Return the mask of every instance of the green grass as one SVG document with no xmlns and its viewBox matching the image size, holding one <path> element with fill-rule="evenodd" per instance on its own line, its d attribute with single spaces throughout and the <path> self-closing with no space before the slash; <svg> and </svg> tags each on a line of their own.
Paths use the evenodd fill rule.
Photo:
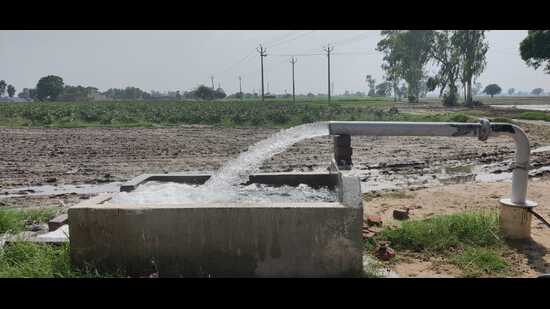
<svg viewBox="0 0 550 309">
<path fill-rule="evenodd" d="M 65 244 L 59 246 L 33 243 L 27 242 L 16 242 L 6 245 L 0 249 L 0 278 L 11 277 L 37 278 L 50 277 L 99 277 L 120 276 L 120 274 L 109 274 L 99 273 L 90 267 L 82 271 L 73 269 L 70 264 L 69 245 Z M 46 222 L 57 214 L 56 208 L 41 208 L 39 209 L 18 210 L 14 209 L 0 209 L 0 234 L 5 233 L 15 234 L 23 230 L 26 220 L 37 222 Z"/>
<path fill-rule="evenodd" d="M 395 249 L 405 249 L 415 251 L 426 251 L 436 253 L 446 252 L 450 249 L 463 248 L 467 246 L 501 246 L 503 242 L 499 232 L 498 215 L 492 212 L 470 213 L 466 213 L 438 216 L 424 220 L 403 222 L 400 228 L 394 229 L 386 229 L 375 237 L 390 241 L 392 245 Z"/>
<path fill-rule="evenodd" d="M 496 275 L 509 273 L 509 265 L 503 257 L 503 254 L 507 249 L 499 230 L 498 215 L 496 212 L 474 212 L 437 216 L 429 219 L 403 222 L 401 226 L 393 229 L 387 228 L 366 243 L 367 249 L 373 251 L 378 241 L 389 241 L 392 248 L 399 250 L 408 250 L 432 256 L 441 256 L 451 263 L 456 265 L 463 271 L 465 276 Z"/>
<path fill-rule="evenodd" d="M 185 101 L 129 101 L 107 102 L 44 102 L 6 103 L 0 104 L 0 127 L 50 127 L 57 128 L 102 127 L 148 127 L 161 126 L 166 127 L 187 124 L 203 124 L 230 127 L 288 127 L 304 123 L 332 120 L 371 121 L 441 121 L 464 122 L 477 119 L 462 113 L 423 114 L 401 113 L 390 113 L 388 108 L 400 105 L 381 98 L 350 98 L 336 100 L 330 104 L 323 100 L 317 99 L 296 101 L 296 105 L 284 99 L 268 100 L 264 102 L 255 100 Z"/>
<path fill-rule="evenodd" d="M 501 255 L 499 250 L 476 247 L 468 247 L 457 255 L 450 258 L 450 261 L 462 269 L 466 277 L 479 277 L 483 275 L 506 274 L 509 272 L 509 265 Z"/>
<path fill-rule="evenodd" d="M 94 270 L 77 270 L 72 267 L 70 261 L 69 244 L 57 245 L 49 245 L 26 242 L 17 242 L 6 246 L 0 251 L 0 278 L 92 278 L 117 277 L 122 275 L 118 274 L 100 273 Z"/>
<path fill-rule="evenodd" d="M 531 111 L 527 112 L 523 112 L 518 115 L 517 118 L 521 119 L 530 120 L 536 120 L 549 121 L 550 123 L 550 113 L 546 112 L 538 111 Z"/>
<path fill-rule="evenodd" d="M 58 210 L 51 208 L 40 208 L 38 209 L 19 210 L 11 209 L 0 209 L 0 233 L 5 233 L 7 232 L 14 233 L 22 231 L 27 220 L 42 222 L 46 222 L 55 216 Z"/>
</svg>

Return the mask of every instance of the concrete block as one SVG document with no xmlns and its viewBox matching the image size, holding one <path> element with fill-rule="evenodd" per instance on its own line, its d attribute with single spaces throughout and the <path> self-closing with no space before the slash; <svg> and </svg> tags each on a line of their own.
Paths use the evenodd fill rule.
<svg viewBox="0 0 550 309">
<path fill-rule="evenodd" d="M 109 203 L 112 194 L 103 194 L 69 208 L 71 260 L 77 267 L 91 263 L 101 270 L 110 271 L 122 270 L 131 275 L 143 275 L 157 273 L 162 277 L 291 277 L 360 276 L 362 269 L 362 227 L 363 207 L 352 195 L 361 196 L 359 184 L 340 175 L 339 179 L 347 179 L 348 185 L 336 185 L 344 190 L 340 202 L 322 203 L 205 203 L 170 205 L 122 205 Z M 273 184 L 280 181 L 272 179 Z"/>
</svg>

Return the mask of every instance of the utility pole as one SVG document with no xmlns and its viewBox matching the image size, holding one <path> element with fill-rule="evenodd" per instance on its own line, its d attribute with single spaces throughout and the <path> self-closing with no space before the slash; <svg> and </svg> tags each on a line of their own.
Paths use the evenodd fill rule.
<svg viewBox="0 0 550 309">
<path fill-rule="evenodd" d="M 238 77 L 239 81 L 239 92 L 241 100 L 243 98 L 242 87 L 242 80 L 241 76 Z"/>
<path fill-rule="evenodd" d="M 292 57 L 290 61 L 290 62 L 292 65 L 292 93 L 293 103 L 295 103 L 295 74 L 294 67 L 297 60 L 295 57 Z"/>
<path fill-rule="evenodd" d="M 267 93 L 270 94 L 269 86 L 269 82 L 267 82 Z"/>
<path fill-rule="evenodd" d="M 331 47 L 330 44 L 323 50 L 327 53 L 328 63 L 328 98 L 329 104 L 331 101 L 331 90 L 330 73 L 330 54 L 334 49 L 334 47 Z"/>
<path fill-rule="evenodd" d="M 215 76 L 211 75 L 211 81 L 212 89 L 214 89 L 214 77 Z"/>
<path fill-rule="evenodd" d="M 266 51 L 266 50 L 260 43 L 260 47 L 256 49 L 259 52 L 261 60 L 261 80 L 262 90 L 261 94 L 262 96 L 262 101 L 264 101 L 264 81 L 263 58 L 267 56 Z"/>
</svg>

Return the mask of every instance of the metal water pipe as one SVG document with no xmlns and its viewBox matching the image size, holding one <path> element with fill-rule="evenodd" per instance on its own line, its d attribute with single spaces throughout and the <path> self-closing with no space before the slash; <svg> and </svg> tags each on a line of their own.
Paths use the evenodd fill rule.
<svg viewBox="0 0 550 309">
<path fill-rule="evenodd" d="M 476 137 L 480 140 L 485 141 L 490 137 L 499 136 L 508 136 L 514 139 L 516 147 L 515 160 L 513 168 L 512 187 L 511 196 L 500 199 L 501 207 L 500 225 L 505 235 L 510 238 L 526 239 L 530 237 L 531 213 L 528 208 L 537 207 L 536 203 L 527 199 L 527 190 L 530 150 L 528 138 L 522 129 L 515 125 L 507 123 L 491 123 L 486 119 L 480 119 L 480 123 L 413 122 L 399 122 L 329 121 L 329 133 L 334 136 L 334 148 L 335 160 L 341 169 L 349 169 L 352 164 L 351 136 L 430 136 L 453 137 Z"/>
</svg>

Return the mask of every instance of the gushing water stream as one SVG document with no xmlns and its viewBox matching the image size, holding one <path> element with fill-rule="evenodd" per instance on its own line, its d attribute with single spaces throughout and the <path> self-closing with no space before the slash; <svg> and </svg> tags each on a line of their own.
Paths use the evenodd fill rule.
<svg viewBox="0 0 550 309">
<path fill-rule="evenodd" d="M 329 135 L 328 123 L 324 122 L 316 122 L 297 126 L 281 131 L 251 146 L 247 151 L 240 154 L 237 158 L 226 163 L 205 183 L 206 188 L 212 189 L 227 188 L 236 186 L 248 180 L 248 176 L 256 172 L 264 161 L 277 154 L 282 152 L 294 144 L 305 139 Z"/>
<path fill-rule="evenodd" d="M 249 176 L 258 170 L 263 162 L 273 156 L 284 151 L 291 146 L 306 139 L 329 135 L 328 122 L 317 122 L 296 126 L 279 132 L 253 145 L 246 151 L 240 154 L 237 158 L 226 163 L 203 185 L 195 185 L 171 183 L 165 183 L 159 184 L 153 183 L 141 185 L 134 191 L 129 193 L 123 192 L 115 195 L 112 200 L 113 203 L 163 203 L 167 204 L 197 202 L 261 201 L 278 201 L 282 195 L 286 200 L 300 201 L 316 200 L 329 200 L 333 199 L 332 193 L 327 190 L 315 190 L 302 185 L 297 188 L 286 186 L 276 188 L 254 184 L 247 186 L 240 185 L 247 181 Z"/>
</svg>

